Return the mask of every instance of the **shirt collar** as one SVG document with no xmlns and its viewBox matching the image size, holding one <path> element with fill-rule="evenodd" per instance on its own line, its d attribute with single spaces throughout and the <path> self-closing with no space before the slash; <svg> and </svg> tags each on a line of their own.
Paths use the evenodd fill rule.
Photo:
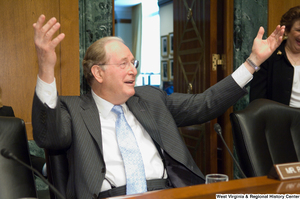
<svg viewBox="0 0 300 199">
<path fill-rule="evenodd" d="M 98 111 L 103 117 L 107 117 L 114 105 L 111 103 L 98 96 L 99 95 L 95 94 L 93 90 L 91 89 L 93 99 L 95 100 L 96 105 L 98 109 Z M 120 105 L 123 107 L 124 114 L 125 113 L 128 111 L 128 108 L 126 104 L 124 103 Z"/>
</svg>

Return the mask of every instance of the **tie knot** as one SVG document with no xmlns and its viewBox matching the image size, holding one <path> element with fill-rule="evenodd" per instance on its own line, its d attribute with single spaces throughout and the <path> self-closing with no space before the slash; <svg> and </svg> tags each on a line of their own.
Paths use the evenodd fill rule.
<svg viewBox="0 0 300 199">
<path fill-rule="evenodd" d="M 123 114 L 123 110 L 121 105 L 115 105 L 112 109 L 112 111 L 118 115 Z"/>
</svg>

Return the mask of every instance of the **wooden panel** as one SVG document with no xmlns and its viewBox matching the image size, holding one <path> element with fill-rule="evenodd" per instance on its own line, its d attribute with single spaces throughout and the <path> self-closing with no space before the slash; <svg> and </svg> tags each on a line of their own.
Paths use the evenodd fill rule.
<svg viewBox="0 0 300 199">
<path fill-rule="evenodd" d="M 218 4 L 217 0 L 210 0 L 210 12 L 206 12 L 210 16 L 205 18 L 211 20 L 206 23 L 206 40 L 208 44 L 206 48 L 206 63 L 205 63 L 208 67 L 207 77 L 209 77 L 210 81 L 209 87 L 217 83 L 218 79 L 218 72 L 212 70 L 212 55 L 218 53 L 222 54 L 218 50 L 219 46 L 223 44 L 223 37 L 218 38 L 218 31 L 220 31 L 218 25 L 218 18 L 220 13 L 218 9 Z M 206 142 L 210 144 L 206 147 L 208 157 L 206 158 L 207 162 L 206 161 L 207 168 L 210 168 L 207 173 L 218 173 L 219 168 L 218 161 L 218 143 L 217 139 L 218 139 L 217 135 L 214 130 L 214 124 L 217 123 L 217 118 L 216 118 L 207 123 L 209 129 L 206 133 L 206 138 L 207 138 Z M 221 27 L 222 31 L 225 30 Z"/>
<path fill-rule="evenodd" d="M 208 1 L 200 0 L 173 0 L 174 28 L 174 91 L 184 93 L 200 93 L 204 91 L 209 87 L 217 82 L 216 72 L 211 71 L 211 53 L 217 53 L 217 21 L 216 14 L 217 0 L 212 0 Z M 213 126 L 217 119 L 202 125 L 184 128 L 180 129 L 186 143 L 195 161 L 204 174 L 207 173 L 217 172 L 217 134 L 212 132 Z M 198 137 L 198 141 L 194 139 Z"/>
<path fill-rule="evenodd" d="M 209 36 L 205 31 L 209 32 L 210 31 L 205 29 L 205 15 L 210 11 L 206 12 L 207 5 L 209 9 L 209 2 L 206 6 L 204 1 L 185 0 L 181 1 L 173 1 L 174 11 L 174 74 L 174 91 L 176 92 L 187 93 L 189 88 L 189 82 L 192 86 L 192 93 L 200 93 L 209 87 L 209 70 L 209 65 L 204 63 L 208 62 L 207 57 L 209 46 L 206 42 L 209 41 Z"/>
<path fill-rule="evenodd" d="M 233 0 L 212 0 L 208 1 L 178 0 L 173 0 L 174 13 L 174 91 L 184 93 L 188 92 L 188 84 L 192 83 L 192 89 L 189 93 L 200 93 L 232 73 L 233 67 Z M 222 172 L 227 174 L 231 179 L 233 176 L 232 159 L 215 132 L 213 127 L 215 123 L 219 122 L 222 127 L 224 138 L 232 149 L 233 143 L 229 115 L 232 111 L 231 107 L 226 113 L 217 119 L 212 120 L 201 126 L 195 126 L 180 129 L 185 141 L 191 152 L 193 157 L 197 164 L 204 173 Z M 221 66 L 215 71 L 212 70 L 212 54 L 216 54 L 225 55 L 225 67 Z M 217 153 L 217 147 L 222 149 L 220 154 Z M 197 136 L 200 139 L 196 140 Z"/>
<path fill-rule="evenodd" d="M 62 91 L 61 94 L 68 94 L 79 95 L 79 55 L 78 10 L 78 2 L 75 3 L 70 0 L 58 1 L 60 0 L 7 0 L 5 1 L 0 1 L 0 11 L 1 15 L 0 20 L 1 27 L 0 32 L 1 43 L 0 52 L 1 53 L 0 60 L 0 83 L 3 93 L 2 99 L 4 104 L 13 107 L 16 117 L 22 118 L 25 122 L 28 136 L 28 139 L 32 139 L 31 114 L 32 104 L 38 69 L 37 58 L 33 39 L 34 33 L 32 24 L 36 22 L 40 14 L 45 14 L 47 20 L 54 16 L 69 30 L 65 30 L 66 38 L 63 42 L 61 47 L 57 47 L 58 59 L 55 72 L 58 87 L 58 91 Z M 64 52 L 61 60 L 60 52 Z M 64 66 L 62 72 L 60 66 Z"/>
<path fill-rule="evenodd" d="M 273 31 L 277 25 L 279 25 L 282 15 L 286 12 L 292 7 L 300 5 L 300 4 L 299 0 L 289 0 L 279 1 L 269 0 L 268 3 L 269 4 L 268 11 L 268 35 L 270 35 Z"/>
<path fill-rule="evenodd" d="M 220 67 L 222 73 L 220 78 L 218 75 L 218 80 L 219 80 L 229 75 L 233 72 L 233 23 L 234 19 L 233 15 L 234 11 L 234 4 L 233 0 L 226 0 L 222 3 L 224 3 L 224 9 L 223 20 L 220 20 L 220 23 L 223 23 L 223 27 L 224 31 L 223 34 L 224 42 L 223 51 L 222 51 L 225 56 L 225 66 Z M 230 107 L 222 116 L 218 118 L 218 122 L 221 126 L 223 130 L 223 136 L 229 148 L 233 151 L 233 144 L 232 129 L 229 115 L 233 112 L 233 107 Z M 218 144 L 221 146 L 223 152 L 221 158 L 221 164 L 218 168 L 218 173 L 226 173 L 230 179 L 233 179 L 233 162 L 232 158 L 219 138 Z M 224 1 L 220 0 L 217 2 Z M 220 3 L 217 5 L 220 6 Z"/>
<path fill-rule="evenodd" d="M 60 14 L 61 32 L 65 33 L 66 36 L 61 44 L 61 64 L 60 62 L 61 68 L 61 84 L 60 86 L 61 90 L 60 95 L 80 95 L 80 85 L 79 52 L 79 14 L 78 10 L 79 8 L 78 1 L 67 0 L 60 0 Z"/>
</svg>

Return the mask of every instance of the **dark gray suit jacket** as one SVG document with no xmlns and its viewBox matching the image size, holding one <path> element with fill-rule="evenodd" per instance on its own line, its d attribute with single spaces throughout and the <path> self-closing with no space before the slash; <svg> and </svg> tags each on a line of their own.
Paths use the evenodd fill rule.
<svg viewBox="0 0 300 199">
<path fill-rule="evenodd" d="M 229 76 L 201 94 L 183 94 L 175 93 L 168 95 L 159 89 L 150 86 L 136 87 L 136 93 L 126 103 L 131 111 L 157 144 L 164 150 L 164 153 L 168 175 L 174 187 L 178 187 L 204 183 L 204 177 L 191 156 L 186 146 L 182 140 L 177 127 L 187 126 L 206 122 L 217 117 L 223 113 L 247 92 L 239 87 L 230 75 Z M 103 158 L 101 131 L 99 114 L 95 103 L 91 94 L 80 96 L 72 96 L 58 97 L 58 104 L 55 109 L 51 109 L 46 105 L 42 104 L 36 95 L 34 96 L 32 118 L 34 140 L 41 147 L 55 150 L 62 149 L 66 149 L 69 163 L 69 178 L 67 188 L 67 198 L 92 198 L 93 194 L 98 194 L 102 185 L 105 175 L 106 170 Z"/>
</svg>

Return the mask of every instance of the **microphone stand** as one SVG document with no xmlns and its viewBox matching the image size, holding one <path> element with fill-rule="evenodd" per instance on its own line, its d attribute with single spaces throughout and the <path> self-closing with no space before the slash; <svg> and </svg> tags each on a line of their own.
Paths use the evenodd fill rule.
<svg viewBox="0 0 300 199">
<path fill-rule="evenodd" d="M 242 170 L 239 164 L 235 158 L 234 157 L 225 141 L 222 135 L 222 131 L 220 125 L 217 123 L 214 124 L 214 129 L 216 132 L 220 137 L 226 148 L 234 161 L 237 167 L 241 174 L 242 174 L 243 178 L 247 178 L 243 171 Z"/>
<path fill-rule="evenodd" d="M 40 177 L 44 183 L 46 183 L 50 188 L 52 190 L 56 193 L 59 198 L 64 199 L 66 198 L 50 183 L 44 178 L 45 177 L 41 175 L 39 171 L 23 162 L 24 161 L 19 160 L 13 153 L 8 150 L 4 148 L 1 151 L 1 155 L 6 158 L 8 159 L 12 159 L 23 165 L 23 166 L 32 171 Z"/>
</svg>

